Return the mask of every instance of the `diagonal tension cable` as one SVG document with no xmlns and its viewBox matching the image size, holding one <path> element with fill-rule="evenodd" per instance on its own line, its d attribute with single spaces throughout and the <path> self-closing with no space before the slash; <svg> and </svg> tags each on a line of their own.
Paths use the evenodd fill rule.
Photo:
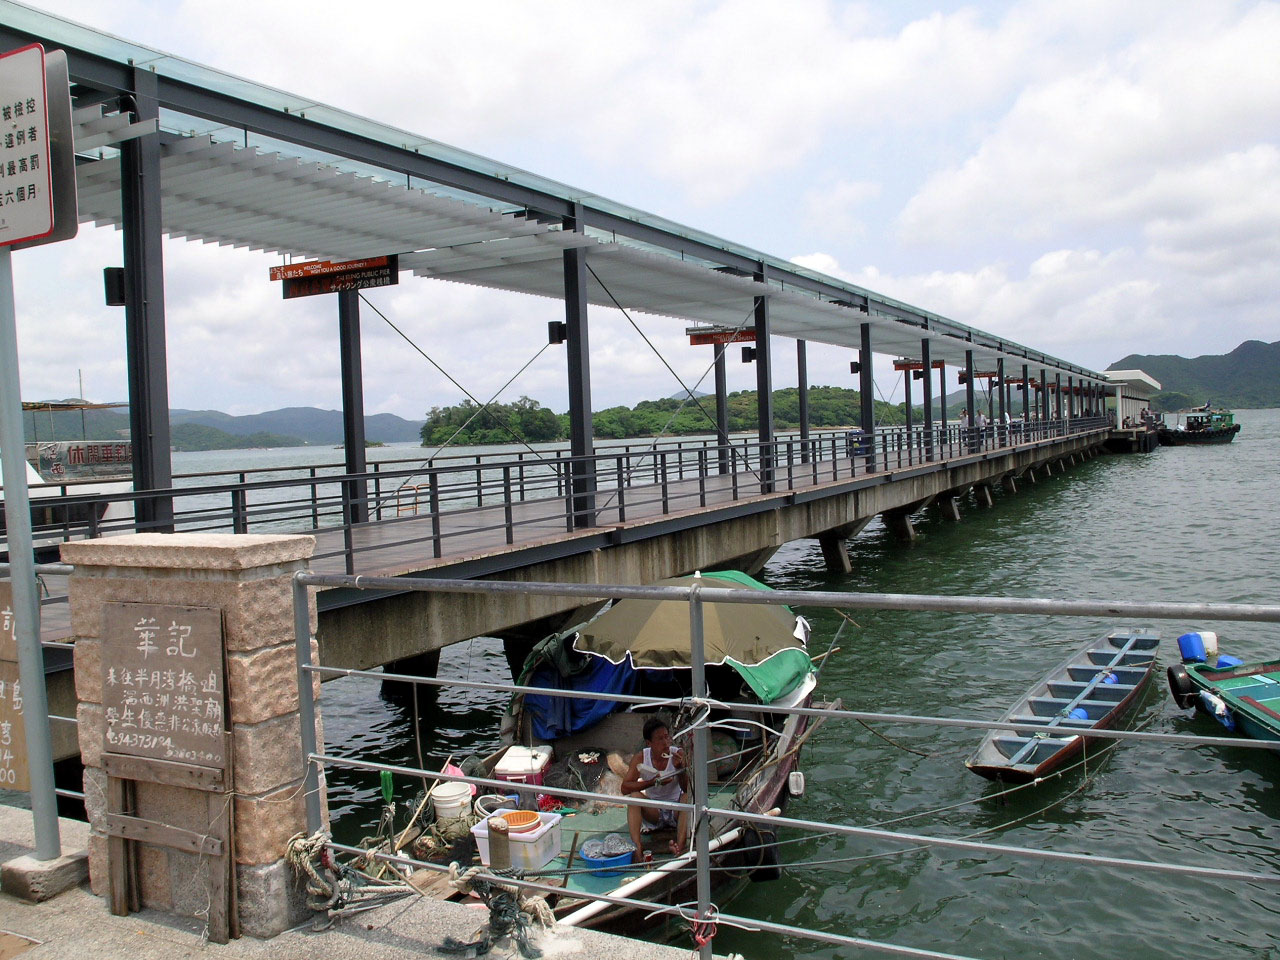
<svg viewBox="0 0 1280 960">
<path fill-rule="evenodd" d="M 682 379 L 614 295 L 610 289 L 599 276 L 588 261 L 586 265 L 587 269 L 609 298 L 684 390 L 687 399 L 682 401 L 677 413 L 691 400 L 713 426 L 719 441 L 729 449 L 732 458 L 743 457 L 743 464 L 747 471 L 759 480 L 759 475 L 752 469 L 741 453 L 734 449 L 726 433 L 721 432 L 718 424 Z M 707 368 L 695 384 L 695 387 L 701 384 L 714 365 L 714 359 L 712 365 Z M 752 314 L 748 313 L 734 330 L 736 332 L 742 329 Z M 722 356 L 728 344 L 723 344 L 715 355 L 715 360 Z M 668 422 L 668 427 L 674 420 L 673 416 Z"/>
</svg>

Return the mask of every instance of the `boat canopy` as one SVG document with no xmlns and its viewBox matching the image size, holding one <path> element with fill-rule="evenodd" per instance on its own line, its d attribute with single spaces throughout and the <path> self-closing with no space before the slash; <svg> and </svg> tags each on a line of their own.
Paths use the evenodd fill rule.
<svg viewBox="0 0 1280 960">
<path fill-rule="evenodd" d="M 714 602 L 703 603 L 705 661 L 709 664 L 727 664 L 737 671 L 762 702 L 769 703 L 791 691 L 814 667 L 805 649 L 810 625 L 784 605 Z M 572 648 L 618 665 L 627 661 L 635 669 L 688 669 L 692 666 L 688 603 L 683 600 L 620 599 L 598 617 L 580 628 Z M 658 581 L 657 586 L 690 586 L 694 584 L 722 588 L 746 588 L 767 592 L 770 587 L 739 571 L 718 571 Z"/>
</svg>

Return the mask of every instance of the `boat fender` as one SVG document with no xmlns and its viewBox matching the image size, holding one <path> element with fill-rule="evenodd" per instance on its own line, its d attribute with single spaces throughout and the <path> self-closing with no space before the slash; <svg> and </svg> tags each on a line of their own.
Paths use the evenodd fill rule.
<svg viewBox="0 0 1280 960">
<path fill-rule="evenodd" d="M 1168 667 L 1167 673 L 1170 690 L 1174 700 L 1178 707 L 1185 710 L 1194 707 L 1196 703 L 1197 691 L 1184 666 L 1176 664 Z"/>
<path fill-rule="evenodd" d="M 1226 669 L 1243 665 L 1243 660 L 1239 658 L 1229 655 L 1221 655 L 1218 659 L 1216 665 L 1217 669 Z"/>
<path fill-rule="evenodd" d="M 1201 634 L 1197 632 L 1189 632 L 1180 636 L 1177 641 L 1180 655 L 1184 663 L 1206 662 L 1206 657 L 1205 643 Z"/>
<path fill-rule="evenodd" d="M 776 829 L 769 829 L 756 824 L 749 826 L 746 835 L 748 845 L 759 845 L 759 849 L 747 854 L 756 858 L 756 865 L 748 874 L 751 882 L 762 882 L 779 879 L 782 875 L 782 869 L 780 864 Z"/>
<path fill-rule="evenodd" d="M 1235 725 L 1234 717 L 1224 701 L 1219 697 L 1203 689 L 1200 693 L 1200 703 L 1204 710 L 1210 714 L 1228 730 L 1235 730 Z"/>
<path fill-rule="evenodd" d="M 805 776 L 803 771 L 793 770 L 788 774 L 788 791 L 791 796 L 796 797 L 802 797 L 805 791 Z"/>
</svg>

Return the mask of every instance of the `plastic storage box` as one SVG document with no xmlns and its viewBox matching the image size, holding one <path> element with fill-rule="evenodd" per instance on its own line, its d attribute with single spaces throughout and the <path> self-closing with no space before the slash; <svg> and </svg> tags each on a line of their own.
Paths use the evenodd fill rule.
<svg viewBox="0 0 1280 960">
<path fill-rule="evenodd" d="M 542 786 L 545 771 L 551 762 L 552 748 L 548 745 L 528 747 L 513 744 L 504 752 L 495 765 L 494 770 L 494 778 L 510 782 Z"/>
<path fill-rule="evenodd" d="M 587 866 L 594 867 L 590 874 L 597 876 L 606 877 L 617 876 L 624 872 L 624 868 L 633 862 L 634 851 L 628 851 L 624 853 L 609 857 L 591 857 L 580 853 L 580 857 Z"/>
<path fill-rule="evenodd" d="M 512 867 L 527 870 L 540 869 L 561 853 L 561 814 L 543 812 L 539 814 L 541 823 L 535 830 L 508 835 Z M 482 865 L 490 866 L 488 819 L 472 827 L 471 832 L 476 841 Z"/>
</svg>

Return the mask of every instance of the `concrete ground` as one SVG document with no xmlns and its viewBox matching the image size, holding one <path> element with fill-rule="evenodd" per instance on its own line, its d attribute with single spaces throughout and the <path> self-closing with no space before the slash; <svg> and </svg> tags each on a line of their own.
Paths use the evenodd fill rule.
<svg viewBox="0 0 1280 960">
<path fill-rule="evenodd" d="M 424 957 L 446 957 L 436 949 L 447 935 L 467 941 L 487 919 L 487 911 L 455 903 L 413 898 L 345 919 L 327 931 L 316 933 L 305 927 L 266 941 L 243 938 L 222 946 L 204 942 L 197 924 L 147 910 L 125 917 L 111 916 L 104 900 L 90 893 L 86 884 L 40 904 L 30 904 L 0 893 L 0 960 L 222 960 L 371 960 L 420 960 Z M 559 927 L 542 935 L 537 944 L 547 958 L 630 960 L 688 960 L 692 951 L 572 928 Z M 0 805 L 0 863 L 34 851 L 34 838 L 30 811 Z M 83 849 L 87 844 L 87 823 L 61 820 L 63 850 Z M 510 944 L 502 943 L 489 956 L 502 959 L 519 956 Z"/>
</svg>

